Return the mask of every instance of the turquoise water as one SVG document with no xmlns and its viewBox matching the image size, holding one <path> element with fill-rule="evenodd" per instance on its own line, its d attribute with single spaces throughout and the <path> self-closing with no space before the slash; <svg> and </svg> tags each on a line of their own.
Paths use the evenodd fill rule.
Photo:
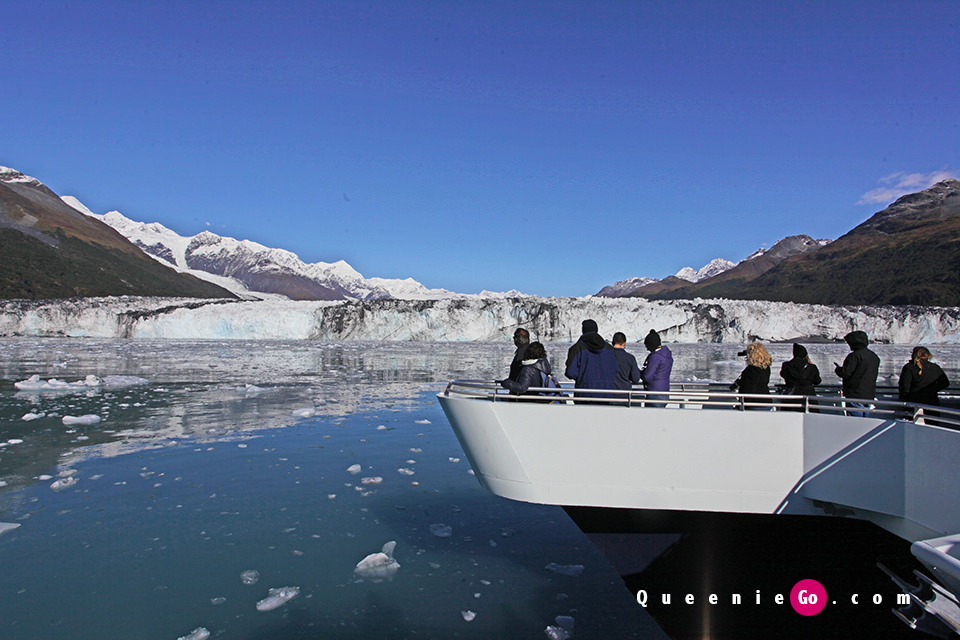
<svg viewBox="0 0 960 640">
<path fill-rule="evenodd" d="M 494 497 L 479 487 L 434 397 L 434 377 L 449 369 L 436 363 L 483 357 L 490 347 L 460 348 L 426 357 L 416 345 L 326 346 L 237 345 L 6 341 L 3 346 L 5 372 L 0 397 L 0 521 L 21 526 L 0 535 L 0 637 L 5 639 L 180 638 L 205 628 L 212 638 L 541 638 L 557 616 L 573 616 L 576 638 L 658 637 L 658 627 L 635 602 L 618 577 L 559 508 L 515 503 Z M 142 376 L 147 382 L 135 386 L 70 393 L 16 393 L 11 384 L 37 372 L 44 380 L 58 373 L 62 380 L 77 380 L 88 374 Z M 392 580 L 376 581 L 354 575 L 357 563 L 393 539 L 399 568 Z M 256 604 L 281 587 L 297 587 L 299 594 L 275 610 L 259 611 Z M 66 416 L 100 416 L 98 424 L 63 425 Z M 551 565 L 582 567 L 578 576 L 547 569 Z M 240 574 L 253 570 L 260 576 L 254 584 L 244 584 Z M 75 483 L 58 491 L 50 487 L 64 477 Z M 45 417 L 23 421 L 28 412 Z"/>
</svg>

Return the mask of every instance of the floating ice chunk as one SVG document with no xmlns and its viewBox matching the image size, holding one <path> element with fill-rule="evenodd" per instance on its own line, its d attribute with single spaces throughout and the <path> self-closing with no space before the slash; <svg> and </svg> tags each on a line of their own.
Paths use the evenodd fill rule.
<svg viewBox="0 0 960 640">
<path fill-rule="evenodd" d="M 377 427 L 377 431 L 378 430 L 384 431 L 382 430 L 387 430 L 387 427 L 384 425 L 380 425 Z"/>
<path fill-rule="evenodd" d="M 245 585 L 252 585 L 257 583 L 260 578 L 260 573 L 256 570 L 244 570 L 240 575 L 241 582 Z"/>
<path fill-rule="evenodd" d="M 545 568 L 550 571 L 563 575 L 572 576 L 580 576 L 584 570 L 584 565 L 574 564 L 576 565 L 561 565 L 550 562 Z"/>
<path fill-rule="evenodd" d="M 431 421 L 427 419 L 422 419 L 420 420 L 416 420 L 415 423 L 418 424 L 431 424 Z"/>
<path fill-rule="evenodd" d="M 39 413 L 29 412 L 25 414 L 20 418 L 24 421 L 31 421 L 39 419 L 44 417 L 47 415 L 42 412 Z"/>
<path fill-rule="evenodd" d="M 8 531 L 13 530 L 22 526 L 18 523 L 8 523 L 0 522 L 0 534 L 4 533 Z"/>
<path fill-rule="evenodd" d="M 352 474 L 356 474 L 360 472 L 361 472 L 362 468 L 360 464 L 353 464 L 347 468 L 347 471 Z"/>
<path fill-rule="evenodd" d="M 296 417 L 307 418 L 316 415 L 316 410 L 312 407 L 307 408 L 303 408 L 292 410 L 292 415 Z"/>
<path fill-rule="evenodd" d="M 366 485 L 379 484 L 383 481 L 382 477 L 377 476 L 375 477 L 363 477 L 361 480 L 361 484 Z"/>
<path fill-rule="evenodd" d="M 179 637 L 178 640 L 208 640 L 211 634 L 205 627 L 199 627 L 194 630 L 188 635 Z"/>
<path fill-rule="evenodd" d="M 13 438 L 6 441 L 6 444 L 10 445 L 14 445 L 21 444 L 24 442 L 22 439 Z"/>
<path fill-rule="evenodd" d="M 94 414 L 87 414 L 82 416 L 73 416 L 67 415 L 62 418 L 62 423 L 67 426 L 73 426 L 78 425 L 85 426 L 97 424 L 101 422 L 101 417 Z"/>
<path fill-rule="evenodd" d="M 224 597 L 215 597 L 210 600 L 211 605 L 216 606 L 218 606 L 226 603 L 227 599 Z"/>
<path fill-rule="evenodd" d="M 379 582 L 385 579 L 388 580 L 392 579 L 400 567 L 399 563 L 393 557 L 396 541 L 390 541 L 384 544 L 380 552 L 369 554 L 358 563 L 355 568 L 354 573 L 361 578 L 368 579 Z"/>
<path fill-rule="evenodd" d="M 473 621 L 476 617 L 477 614 L 475 612 L 468 610 L 462 610 L 461 614 L 464 620 L 468 622 Z"/>
<path fill-rule="evenodd" d="M 77 484 L 80 481 L 76 478 L 72 476 L 68 477 L 61 478 L 53 482 L 50 486 L 51 490 L 58 492 L 73 486 Z"/>
<path fill-rule="evenodd" d="M 88 375 L 83 381 L 71 382 L 67 382 L 52 378 L 45 381 L 41 380 L 39 375 L 34 374 L 26 380 L 13 383 L 16 389 L 22 391 L 81 391 L 99 387 L 101 386 L 101 380 L 93 375 Z"/>
<path fill-rule="evenodd" d="M 453 529 L 452 526 L 440 523 L 430 524 L 429 531 L 435 536 L 439 537 L 444 538 L 452 536 Z"/>
<path fill-rule="evenodd" d="M 398 473 L 405 475 L 411 476 L 415 474 L 415 473 L 412 469 L 406 468 L 398 468 Z"/>
<path fill-rule="evenodd" d="M 294 598 L 299 594 L 299 587 L 283 587 L 269 589 L 268 593 L 268 597 L 261 600 L 256 603 L 256 609 L 259 611 L 270 611 L 281 607 Z"/>
<path fill-rule="evenodd" d="M 448 457 L 449 461 L 454 463 L 458 463 L 460 462 L 460 458 L 458 457 Z"/>
<path fill-rule="evenodd" d="M 573 637 L 574 622 L 574 618 L 567 616 L 557 616 L 555 619 L 556 625 L 551 625 L 546 627 L 545 632 L 546 636 L 551 640 L 568 640 Z"/>
</svg>

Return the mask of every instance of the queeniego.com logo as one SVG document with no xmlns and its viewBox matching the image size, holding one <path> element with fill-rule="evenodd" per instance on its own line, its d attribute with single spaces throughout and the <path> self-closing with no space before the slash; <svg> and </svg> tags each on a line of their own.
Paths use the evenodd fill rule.
<svg viewBox="0 0 960 640">
<path fill-rule="evenodd" d="M 789 603 L 798 614 L 805 616 L 814 616 L 822 612 L 828 603 L 828 595 L 824 586 L 816 579 L 805 579 L 798 582 L 792 587 L 789 597 Z M 727 604 L 740 605 L 751 602 L 756 605 L 767 604 L 785 605 L 787 600 L 784 594 L 762 595 L 758 589 L 751 597 L 743 598 L 741 593 L 733 593 L 723 597 L 718 594 L 708 594 L 701 599 L 709 605 Z M 660 593 L 659 602 L 645 590 L 639 590 L 636 597 L 638 604 L 645 608 L 650 604 L 670 605 L 674 603 L 673 593 Z M 693 594 L 678 595 L 677 604 L 693 605 L 698 603 L 698 598 Z M 864 603 L 871 602 L 875 605 L 884 604 L 885 599 L 882 594 L 875 594 L 863 599 Z M 896 606 L 902 606 L 910 603 L 909 594 L 898 593 L 895 598 Z M 853 592 L 844 599 L 852 605 L 861 605 L 861 595 Z M 839 604 L 835 599 L 831 604 Z"/>
</svg>

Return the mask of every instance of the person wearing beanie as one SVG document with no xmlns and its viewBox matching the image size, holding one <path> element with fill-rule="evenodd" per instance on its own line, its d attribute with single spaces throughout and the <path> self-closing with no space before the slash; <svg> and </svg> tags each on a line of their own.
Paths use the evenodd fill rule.
<svg viewBox="0 0 960 640">
<path fill-rule="evenodd" d="M 785 393 L 789 395 L 799 395 L 812 396 L 816 394 L 815 385 L 821 384 L 821 377 L 817 366 L 812 363 L 804 346 L 794 342 L 793 347 L 793 358 L 782 364 L 780 374 L 784 381 Z"/>
<path fill-rule="evenodd" d="M 652 329 L 644 339 L 644 344 L 650 353 L 645 360 L 640 375 L 646 391 L 670 391 L 670 376 L 672 371 L 673 359 L 671 351 L 662 345 L 661 339 L 656 330 Z M 657 407 L 665 407 L 665 402 L 648 402 L 646 406 Z M 655 400 L 666 396 L 648 395 L 648 399 Z"/>
</svg>

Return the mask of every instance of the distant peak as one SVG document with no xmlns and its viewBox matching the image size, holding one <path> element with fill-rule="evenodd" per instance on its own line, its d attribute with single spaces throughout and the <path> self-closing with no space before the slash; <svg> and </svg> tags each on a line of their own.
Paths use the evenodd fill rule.
<svg viewBox="0 0 960 640">
<path fill-rule="evenodd" d="M 43 186 L 40 181 L 32 177 L 26 175 L 14 169 L 8 167 L 0 166 L 0 182 L 27 184 L 33 186 Z"/>
</svg>

